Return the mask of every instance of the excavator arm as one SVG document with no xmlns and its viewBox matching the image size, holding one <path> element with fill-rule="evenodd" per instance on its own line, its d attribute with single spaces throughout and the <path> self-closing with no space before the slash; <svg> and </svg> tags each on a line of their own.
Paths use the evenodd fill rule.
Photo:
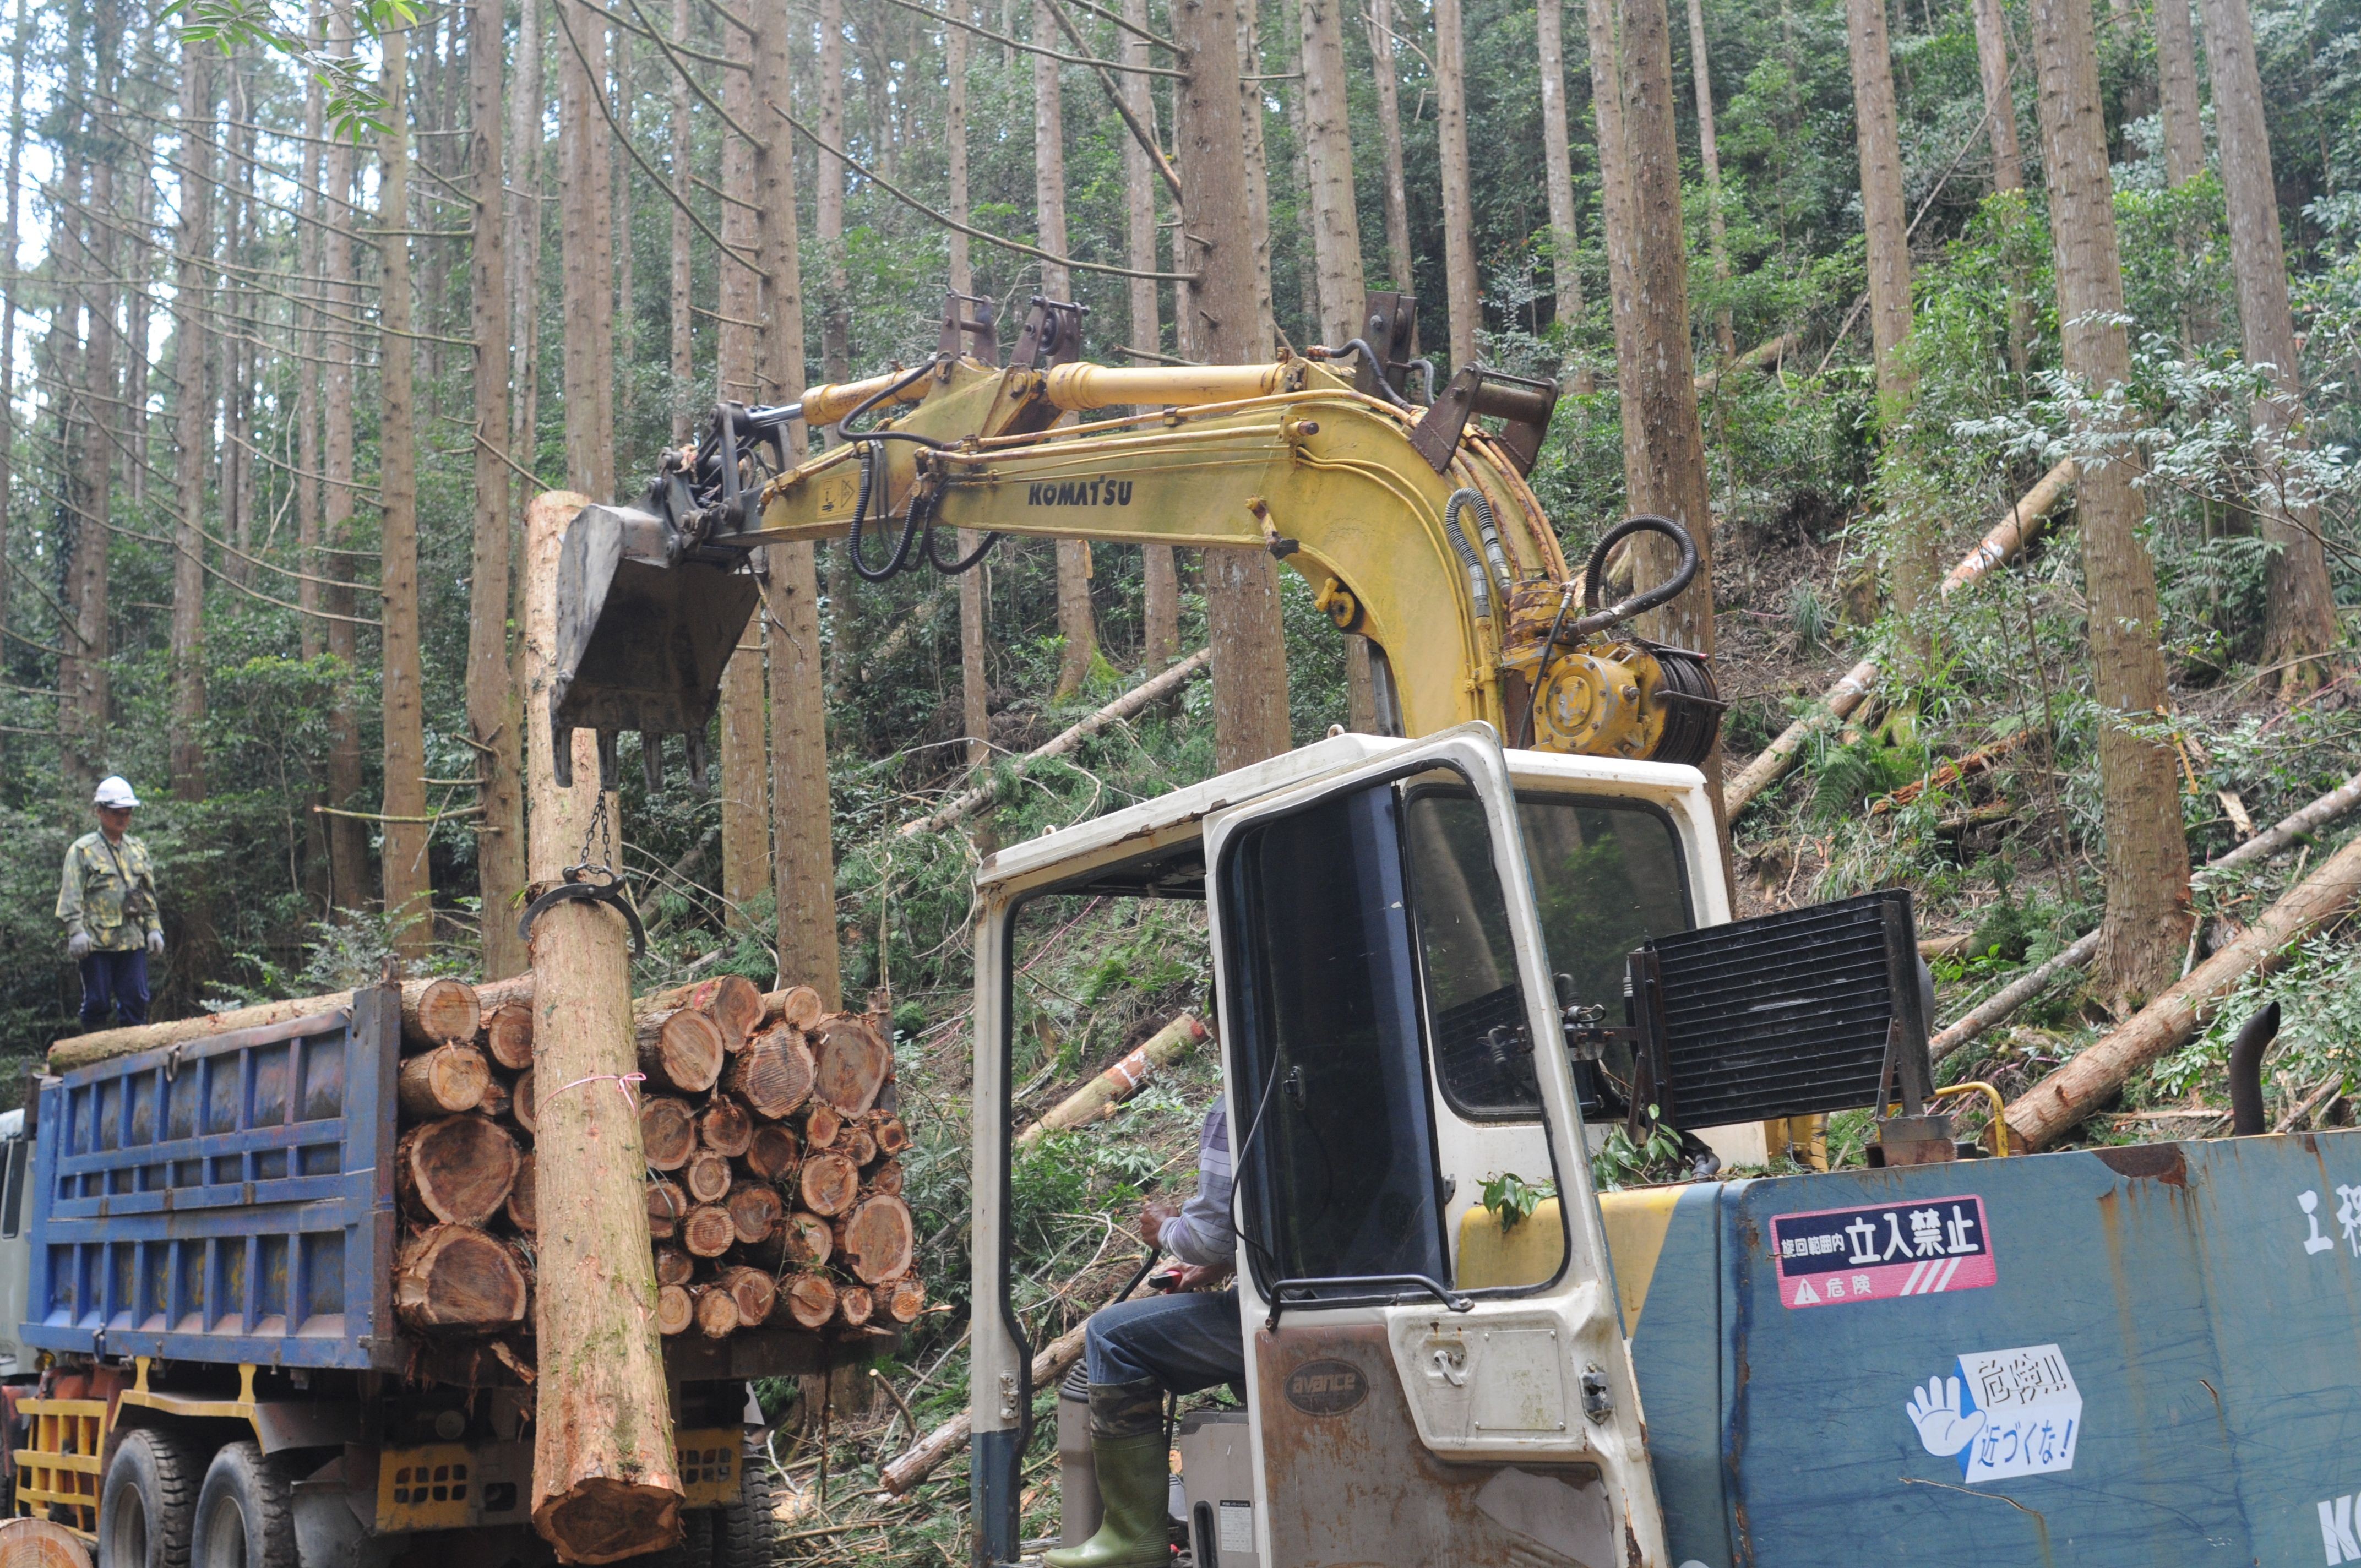
<svg viewBox="0 0 2361 1568">
<path fill-rule="evenodd" d="M 1074 335 L 1071 307 L 1038 304 L 1012 365 L 1003 369 L 957 353 L 948 323 L 945 351 L 914 368 L 808 392 L 800 404 L 769 411 L 721 406 L 699 446 L 670 454 L 642 508 L 588 507 L 572 527 L 561 572 L 559 674 L 551 716 L 558 729 L 597 729 L 609 767 L 620 729 L 689 734 L 693 770 L 725 662 L 758 596 L 741 562 L 765 543 L 845 539 L 860 575 L 875 581 L 923 565 L 951 572 L 973 565 L 945 554 L 952 531 L 1204 547 L 1263 547 L 1305 578 L 1338 630 L 1369 640 L 1383 715 L 1410 736 L 1477 718 L 1539 750 L 1696 762 L 1710 747 L 1721 707 L 1702 660 L 1615 631 L 1622 622 L 1686 588 L 1697 558 L 1686 533 L 1664 520 L 1635 520 L 1612 532 L 1581 577 L 1571 572 L 1522 473 L 1538 446 L 1553 395 L 1531 383 L 1464 370 L 1428 409 L 1411 405 L 1351 355 L 1246 367 L 1113 367 L 1059 358 L 1056 339 Z M 1607 544 L 1645 529 L 1673 536 L 1686 558 L 1675 579 L 1609 607 L 1598 605 Z M 791 461 L 794 424 L 834 430 L 839 443 L 807 460 Z M 1474 416 L 1498 411 L 1509 428 L 1488 433 Z"/>
</svg>

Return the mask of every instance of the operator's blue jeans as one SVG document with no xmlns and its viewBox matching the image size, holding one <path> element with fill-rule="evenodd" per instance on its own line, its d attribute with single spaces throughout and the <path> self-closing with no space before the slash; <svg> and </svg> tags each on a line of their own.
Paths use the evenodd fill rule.
<svg viewBox="0 0 2361 1568">
<path fill-rule="evenodd" d="M 1188 1292 L 1133 1299 L 1102 1310 L 1090 1319 L 1086 1338 L 1086 1364 L 1091 1383 L 1101 1386 L 1150 1378 L 1172 1394 L 1186 1395 L 1220 1384 L 1243 1385 L 1245 1376 L 1242 1332 L 1236 1289 L 1213 1292 Z"/>
<path fill-rule="evenodd" d="M 145 947 L 126 951 L 93 951 L 83 956 L 79 964 L 82 992 L 79 1019 L 84 1033 L 100 1028 L 111 1014 L 119 1013 L 123 1025 L 140 1025 L 147 1022 L 149 995 Z"/>
</svg>

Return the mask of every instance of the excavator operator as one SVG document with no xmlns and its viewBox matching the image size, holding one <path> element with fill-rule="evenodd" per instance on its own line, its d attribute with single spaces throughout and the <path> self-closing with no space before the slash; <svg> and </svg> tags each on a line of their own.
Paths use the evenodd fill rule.
<svg viewBox="0 0 2361 1568">
<path fill-rule="evenodd" d="M 1235 1287 L 1221 1288 L 1235 1270 L 1232 1213 L 1233 1168 L 1225 1110 L 1217 1103 L 1205 1118 L 1200 1135 L 1197 1190 L 1182 1205 L 1151 1201 L 1142 1209 L 1141 1235 L 1181 1266 L 1159 1278 L 1165 1293 L 1122 1301 L 1100 1310 L 1089 1321 L 1085 1341 L 1092 1447 L 1104 1512 L 1099 1530 L 1079 1546 L 1045 1552 L 1047 1568 L 1162 1568 L 1170 1560 L 1167 1529 L 1169 1464 L 1164 1421 L 1165 1396 L 1193 1393 L 1220 1384 L 1242 1385 L 1245 1377 L 1243 1339 Z"/>
</svg>

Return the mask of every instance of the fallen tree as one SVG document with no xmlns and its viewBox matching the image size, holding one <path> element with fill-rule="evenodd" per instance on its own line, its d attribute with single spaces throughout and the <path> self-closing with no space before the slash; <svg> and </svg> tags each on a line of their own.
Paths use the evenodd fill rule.
<svg viewBox="0 0 2361 1568">
<path fill-rule="evenodd" d="M 1931 1038 L 1930 1047 L 1936 1062 L 1947 1058 L 2049 987 L 2060 975 L 2085 966 L 2096 953 L 2099 935 L 2095 929 L 2007 985 Z M 2191 891 L 2198 891 L 2229 870 L 2268 858 L 2306 834 L 2361 805 L 2361 773 L 2195 872 L 2191 878 Z"/>
<path fill-rule="evenodd" d="M 1019 776 L 1036 763 L 1067 754 L 1103 729 L 1179 691 L 1210 663 L 1211 649 L 1199 650 L 1081 720 L 1049 741 L 1008 764 L 1011 775 Z M 989 782 L 960 794 L 930 815 L 903 825 L 895 830 L 896 839 L 908 839 L 939 832 L 995 801 L 995 784 Z"/>
<path fill-rule="evenodd" d="M 972 1434 L 972 1418 L 965 1410 L 933 1430 L 880 1472 L 880 1483 L 885 1492 L 896 1496 L 905 1495 L 949 1458 L 965 1447 Z M 1084 1353 L 1087 1320 L 1070 1330 L 1037 1354 L 1031 1365 L 1031 1386 L 1037 1391 L 1052 1387 Z"/>
<path fill-rule="evenodd" d="M 1194 1015 L 1184 1012 L 1019 1134 L 1016 1141 L 1019 1146 L 1029 1145 L 1049 1133 L 1072 1129 L 1112 1114 L 1116 1105 L 1134 1092 L 1157 1071 L 1175 1060 L 1188 1049 L 1210 1037 L 1204 1024 Z"/>
<path fill-rule="evenodd" d="M 1878 669 L 1873 660 L 1858 662 L 1807 710 L 1770 743 L 1724 790 L 1727 817 L 1734 820 L 1749 803 L 1785 773 L 1815 734 L 1855 712 L 1877 680 Z M 2076 470 L 2072 458 L 2059 463 L 1990 530 L 1981 542 L 1947 574 L 1939 589 L 1944 597 L 1979 579 L 2019 553 L 2071 487 Z"/>
<path fill-rule="evenodd" d="M 2029 1150 L 2046 1146 L 2111 1099 L 2131 1074 L 2184 1042 L 2209 1022 L 2238 981 L 2250 972 L 2275 967 L 2283 952 L 2342 914 L 2361 891 L 2361 838 L 2356 838 L 2286 894 L 2245 932 L 2115 1030 L 2072 1058 L 2008 1106 L 2005 1114 L 2012 1138 Z"/>
</svg>

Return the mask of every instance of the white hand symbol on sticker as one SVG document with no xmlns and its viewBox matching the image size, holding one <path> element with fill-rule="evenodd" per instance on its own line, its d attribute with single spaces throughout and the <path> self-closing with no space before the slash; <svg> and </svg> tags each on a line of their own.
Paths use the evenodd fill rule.
<svg viewBox="0 0 2361 1568">
<path fill-rule="evenodd" d="M 1985 1425 L 1986 1416 L 1982 1409 L 1962 1414 L 1960 1378 L 1953 1376 L 1947 1378 L 1932 1378 L 1923 1389 L 1915 1390 L 1913 1398 L 1905 1405 L 1905 1412 L 1916 1429 L 1927 1453 L 1938 1458 L 1956 1455 L 1977 1437 Z"/>
</svg>

